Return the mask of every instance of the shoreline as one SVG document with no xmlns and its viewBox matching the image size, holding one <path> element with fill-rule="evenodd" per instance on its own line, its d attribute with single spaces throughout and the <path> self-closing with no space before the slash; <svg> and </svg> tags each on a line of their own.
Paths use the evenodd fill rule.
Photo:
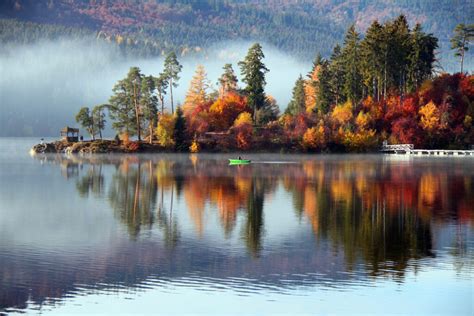
<svg viewBox="0 0 474 316">
<path fill-rule="evenodd" d="M 165 147 L 156 142 L 151 144 L 145 141 L 134 141 L 126 142 L 114 140 L 103 140 L 93 140 L 74 142 L 68 142 L 64 140 L 59 140 L 51 142 L 47 142 L 34 145 L 30 150 L 30 154 L 107 154 L 116 153 L 120 154 L 161 153 L 187 153 L 191 154 L 194 152 L 186 151 L 179 151 L 169 147 Z M 235 148 L 229 148 L 217 150 L 216 144 L 210 143 L 206 143 L 202 149 L 194 153 L 221 154 L 239 153 L 256 154 L 318 154 L 322 155 L 341 154 L 380 154 L 416 156 L 420 155 L 427 156 L 440 156 L 439 152 L 453 152 L 456 156 L 458 152 L 464 152 L 469 156 L 474 155 L 474 151 L 467 149 L 456 150 L 442 149 L 416 149 L 411 153 L 388 152 L 380 149 L 367 150 L 362 152 L 352 151 L 332 151 L 327 149 L 323 151 L 306 151 L 296 147 L 290 148 L 281 147 L 267 148 L 260 146 L 254 146 L 261 149 L 256 151 L 254 147 L 246 150 Z M 448 156 L 453 154 L 441 154 L 441 156 Z M 426 154 L 425 152 L 436 152 L 433 154 Z"/>
</svg>

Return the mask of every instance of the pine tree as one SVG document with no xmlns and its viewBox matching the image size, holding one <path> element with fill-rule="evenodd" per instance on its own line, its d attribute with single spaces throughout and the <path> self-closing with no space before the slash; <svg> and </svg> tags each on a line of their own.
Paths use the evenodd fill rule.
<svg viewBox="0 0 474 316">
<path fill-rule="evenodd" d="M 470 41 L 474 39 L 474 24 L 464 25 L 466 24 L 458 24 L 454 30 L 454 35 L 451 40 L 451 44 L 452 44 L 451 48 L 455 50 L 455 56 L 460 57 L 461 61 L 461 73 L 463 72 L 463 68 L 465 53 L 469 49 Z"/>
<path fill-rule="evenodd" d="M 320 67 L 319 76 L 317 84 L 317 88 L 318 92 L 316 100 L 316 106 L 320 113 L 324 114 L 328 113 L 330 107 L 334 101 L 334 96 L 332 91 L 331 82 L 331 73 L 329 68 L 329 64 L 327 61 L 323 61 Z"/>
<path fill-rule="evenodd" d="M 180 79 L 179 74 L 182 69 L 182 65 L 178 61 L 175 52 L 170 52 L 167 56 L 164 63 L 164 74 L 167 80 L 168 85 L 170 89 L 171 109 L 174 114 L 173 93 L 173 87 L 177 88 L 179 79 Z"/>
<path fill-rule="evenodd" d="M 181 109 L 181 107 L 178 107 L 175 114 L 175 122 L 173 134 L 173 138 L 175 143 L 175 150 L 180 152 L 185 151 L 189 148 L 189 145 L 186 140 L 186 120 Z"/>
<path fill-rule="evenodd" d="M 207 80 L 207 75 L 203 65 L 198 65 L 195 73 L 190 83 L 190 86 L 187 92 L 183 108 L 187 113 L 193 110 L 197 105 L 202 104 L 209 100 L 209 97 L 207 91 L 210 87 L 210 83 L 208 79 Z"/>
<path fill-rule="evenodd" d="M 143 78 L 141 88 L 140 105 L 144 120 L 145 120 L 148 125 L 149 131 L 149 139 L 150 145 L 153 141 L 154 130 L 156 126 L 157 114 L 158 99 L 154 92 L 155 88 L 155 78 L 151 76 L 147 76 Z"/>
<path fill-rule="evenodd" d="M 416 90 L 421 84 L 425 80 L 431 77 L 435 60 L 435 50 L 438 46 L 438 40 L 431 34 L 427 34 L 423 32 L 420 24 L 417 24 L 411 33 L 410 50 L 408 61 L 408 66 L 407 85 L 409 93 Z"/>
<path fill-rule="evenodd" d="M 157 91 L 157 95 L 159 100 L 161 104 L 161 112 L 163 115 L 164 111 L 164 97 L 165 97 L 168 86 L 168 82 L 165 73 L 160 73 L 160 75 L 159 76 L 155 78 L 155 86 Z"/>
<path fill-rule="evenodd" d="M 342 52 L 342 58 L 344 73 L 344 93 L 347 99 L 351 100 L 353 107 L 361 98 L 362 94 L 361 89 L 360 58 L 360 51 L 359 35 L 356 31 L 354 25 L 352 25 L 347 32 L 344 42 L 344 46 Z"/>
<path fill-rule="evenodd" d="M 222 96 L 229 92 L 234 91 L 238 89 L 237 85 L 238 81 L 237 77 L 233 69 L 232 64 L 225 64 L 223 68 L 224 72 L 221 76 L 218 81 L 219 83 L 219 95 Z"/>
<path fill-rule="evenodd" d="M 333 50 L 330 60 L 328 71 L 329 75 L 329 79 L 330 93 L 332 96 L 331 103 L 339 104 L 346 101 L 343 96 L 344 76 L 344 67 L 342 57 L 341 47 L 338 45 L 336 45 Z"/>
<path fill-rule="evenodd" d="M 91 113 L 88 107 L 82 107 L 76 116 L 76 120 L 91 136 L 94 141 L 95 139 L 96 132 L 95 130 L 94 121 Z"/>
<path fill-rule="evenodd" d="M 244 60 L 239 63 L 244 82 L 247 84 L 245 91 L 247 95 L 249 107 L 253 110 L 254 119 L 255 123 L 259 124 L 263 123 L 256 120 L 257 112 L 258 111 L 265 106 L 265 93 L 264 88 L 266 84 L 265 73 L 269 71 L 263 63 L 262 60 L 264 56 L 261 45 L 257 43 L 251 46 Z"/>
<path fill-rule="evenodd" d="M 102 138 L 102 132 L 105 128 L 105 125 L 106 121 L 105 116 L 106 116 L 104 111 L 107 106 L 108 105 L 98 105 L 93 108 L 92 113 L 92 117 L 96 134 L 98 133 L 101 140 Z"/>
<path fill-rule="evenodd" d="M 136 125 L 134 122 L 134 105 L 132 101 L 132 95 L 128 85 L 125 79 L 119 81 L 114 85 L 113 90 L 113 94 L 109 100 L 109 115 L 113 122 L 112 126 L 116 131 L 120 133 L 124 133 L 129 136 L 132 136 L 136 134 Z"/>
<path fill-rule="evenodd" d="M 294 116 L 301 113 L 305 112 L 305 97 L 304 80 L 301 74 L 300 75 L 296 81 L 293 90 L 292 95 L 292 99 L 289 103 L 287 108 L 285 112 Z"/>
<path fill-rule="evenodd" d="M 121 80 L 114 86 L 113 91 L 114 92 L 109 101 L 109 113 L 112 120 L 114 119 L 113 128 L 122 133 L 125 133 L 129 136 L 137 135 L 139 140 L 141 140 L 141 135 L 142 113 L 140 102 L 141 96 L 141 91 L 143 76 L 138 67 L 131 67 L 125 79 Z"/>
<path fill-rule="evenodd" d="M 383 76 L 385 52 L 383 43 L 384 37 L 384 30 L 378 21 L 374 21 L 367 30 L 365 37 L 361 42 L 360 49 L 361 47 L 361 70 L 363 77 L 364 84 L 369 95 L 379 100 L 381 93 L 381 87 L 383 80 Z"/>
</svg>

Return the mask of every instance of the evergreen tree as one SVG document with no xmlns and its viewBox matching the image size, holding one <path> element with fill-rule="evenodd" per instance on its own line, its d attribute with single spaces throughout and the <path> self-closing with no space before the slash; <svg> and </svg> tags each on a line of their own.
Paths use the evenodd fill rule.
<svg viewBox="0 0 474 316">
<path fill-rule="evenodd" d="M 150 145 L 153 141 L 153 136 L 155 127 L 156 127 L 158 99 L 154 92 L 155 88 L 155 78 L 151 76 L 147 76 L 143 78 L 141 88 L 140 105 L 144 120 L 148 123 L 149 133 L 149 139 Z"/>
<path fill-rule="evenodd" d="M 105 125 L 106 121 L 105 116 L 106 116 L 104 111 L 107 105 L 98 105 L 93 108 L 92 113 L 92 117 L 96 134 L 98 133 L 101 140 L 102 138 L 102 132 L 105 128 Z"/>
<path fill-rule="evenodd" d="M 109 101 L 109 113 L 111 118 L 114 122 L 112 127 L 121 133 L 125 133 L 130 136 L 137 135 L 139 140 L 141 140 L 141 132 L 140 128 L 141 122 L 140 100 L 142 75 L 138 67 L 131 67 L 127 77 L 116 84 L 113 89 L 113 94 Z"/>
<path fill-rule="evenodd" d="M 287 108 L 285 112 L 292 115 L 297 115 L 297 114 L 305 112 L 305 92 L 304 85 L 305 83 L 303 78 L 301 74 L 300 75 L 296 81 L 293 90 L 292 95 L 292 99 L 289 103 Z"/>
<path fill-rule="evenodd" d="M 386 31 L 388 35 L 388 71 L 388 79 L 387 86 L 396 90 L 403 95 L 406 89 L 406 80 L 408 69 L 410 48 L 410 30 L 405 15 L 401 15 L 393 21 L 385 24 Z"/>
<path fill-rule="evenodd" d="M 352 25 L 347 32 L 344 42 L 344 46 L 342 52 L 342 58 L 344 73 L 344 93 L 347 99 L 351 100 L 353 106 L 361 99 L 362 93 L 361 89 L 360 58 L 360 51 L 359 35 L 356 31 L 354 25 Z"/>
<path fill-rule="evenodd" d="M 265 73 L 269 71 L 263 63 L 262 60 L 264 56 L 261 45 L 257 43 L 251 46 L 244 60 L 239 63 L 244 82 L 247 84 L 245 91 L 247 95 L 249 107 L 253 110 L 254 119 L 255 123 L 259 124 L 264 122 L 256 121 L 257 111 L 258 111 L 265 106 L 265 93 L 264 88 L 266 84 Z"/>
<path fill-rule="evenodd" d="M 173 138 L 175 143 L 175 150 L 181 152 L 186 151 L 189 147 L 189 145 L 186 140 L 186 120 L 181 109 L 181 107 L 177 107 L 177 109 L 175 115 L 175 122 L 173 134 Z"/>
<path fill-rule="evenodd" d="M 93 118 L 88 107 L 82 107 L 76 116 L 76 120 L 91 136 L 94 141 L 96 133 Z"/>
<path fill-rule="evenodd" d="M 233 69 L 232 64 L 225 64 L 223 68 L 224 72 L 221 76 L 218 81 L 220 87 L 219 88 L 219 95 L 221 95 L 222 96 L 231 91 L 236 91 L 238 88 L 237 83 L 238 85 L 238 80 L 236 75 Z"/>
<path fill-rule="evenodd" d="M 338 45 L 336 45 L 333 50 L 333 52 L 331 56 L 329 66 L 328 68 L 329 78 L 330 93 L 332 96 L 330 103 L 338 104 L 346 101 L 343 96 L 344 78 L 344 67 L 342 57 L 341 47 Z"/>
<path fill-rule="evenodd" d="M 159 76 L 155 78 L 155 86 L 157 91 L 157 95 L 159 100 L 161 104 L 161 112 L 163 115 L 164 111 L 164 97 L 165 97 L 168 86 L 168 81 L 165 73 L 160 73 L 160 75 Z"/>
<path fill-rule="evenodd" d="M 363 77 L 364 84 L 369 95 L 379 100 L 381 93 L 381 87 L 383 80 L 383 75 L 385 55 L 384 47 L 384 28 L 375 20 L 367 30 L 365 37 L 361 42 L 361 53 L 360 51 L 361 59 L 361 70 Z"/>
<path fill-rule="evenodd" d="M 109 113 L 110 117 L 113 121 L 112 126 L 116 131 L 120 133 L 124 133 L 129 136 L 135 135 L 136 131 L 136 126 L 134 123 L 134 107 L 132 102 L 130 102 L 131 98 L 130 93 L 125 80 L 119 80 L 114 86 L 113 90 L 113 94 L 109 100 Z"/>
<path fill-rule="evenodd" d="M 164 63 L 164 72 L 170 91 L 171 107 L 172 113 L 174 113 L 173 94 L 173 87 L 177 88 L 179 79 L 180 79 L 179 74 L 180 73 L 182 69 L 182 65 L 178 62 L 176 54 L 174 52 L 170 52 L 167 56 Z"/>
<path fill-rule="evenodd" d="M 317 88 L 318 92 L 316 100 L 316 106 L 319 112 L 324 114 L 328 113 L 331 105 L 334 101 L 334 98 L 331 85 L 331 73 L 329 67 L 329 62 L 323 61 L 320 67 L 319 76 L 317 84 Z"/>
<path fill-rule="evenodd" d="M 435 60 L 435 50 L 438 46 L 438 40 L 431 34 L 427 34 L 423 32 L 420 24 L 417 24 L 411 33 L 410 53 L 408 59 L 408 67 L 407 86 L 409 91 L 412 92 L 420 86 L 423 81 L 431 77 Z"/>
<path fill-rule="evenodd" d="M 455 50 L 455 56 L 460 57 L 461 61 L 461 74 L 463 71 L 463 65 L 465 56 L 465 52 L 468 51 L 470 43 L 474 38 L 474 24 L 464 25 L 466 24 L 458 24 L 454 30 L 454 35 L 451 39 L 451 44 L 452 44 L 451 48 Z"/>
</svg>

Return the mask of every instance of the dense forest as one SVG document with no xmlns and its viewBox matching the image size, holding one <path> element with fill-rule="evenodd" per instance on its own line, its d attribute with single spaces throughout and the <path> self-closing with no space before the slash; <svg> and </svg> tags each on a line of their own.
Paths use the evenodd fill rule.
<svg viewBox="0 0 474 316">
<path fill-rule="evenodd" d="M 346 29 L 354 22 L 359 32 L 364 32 L 375 18 L 382 22 L 403 13 L 411 24 L 422 23 L 427 32 L 435 34 L 439 39 L 440 54 L 438 58 L 447 70 L 452 71 L 454 58 L 449 51 L 449 40 L 457 23 L 471 23 L 467 20 L 474 15 L 472 4 L 468 1 L 439 0 L 435 1 L 323 1 L 291 1 L 273 0 L 259 1 L 251 0 L 241 1 L 231 0 L 221 1 L 213 0 L 117 1 L 75 1 L 53 0 L 44 1 L 26 0 L 8 0 L 0 2 L 0 43 L 15 42 L 26 43 L 44 38 L 55 38 L 61 34 L 76 37 L 89 35 L 94 39 L 107 42 L 119 47 L 125 53 L 144 56 L 164 54 L 172 50 L 180 56 L 191 53 L 201 52 L 213 44 L 224 41 L 240 39 L 264 42 L 307 60 L 312 58 L 317 51 L 328 58 L 334 45 L 342 40 Z"/>
<path fill-rule="evenodd" d="M 163 72 L 156 76 L 142 74 L 138 67 L 132 67 L 126 77 L 115 84 L 108 104 L 99 105 L 91 110 L 87 107 L 82 108 L 75 119 L 95 138 L 105 126 L 105 110 L 107 109 L 114 128 L 117 132 L 117 141 L 122 141 L 132 151 L 139 150 L 141 140 L 145 138 L 151 144 L 155 142 L 164 149 L 195 152 L 206 151 L 261 150 L 337 152 L 342 151 L 370 151 L 379 147 L 382 141 L 394 143 L 409 143 L 426 148 L 467 148 L 474 142 L 474 76 L 462 73 L 434 75 L 435 51 L 438 46 L 437 38 L 424 31 L 419 23 L 411 30 L 404 15 L 381 24 L 374 20 L 363 38 L 352 25 L 347 31 L 342 46 L 336 45 L 329 59 L 317 56 L 307 75 L 300 75 L 294 86 L 292 98 L 285 111 L 281 114 L 275 99 L 265 93 L 266 75 L 269 70 L 264 63 L 264 53 L 260 44 L 251 45 L 244 59 L 238 63 L 243 83 L 239 83 L 232 64 L 224 64 L 218 90 L 212 90 L 204 67 L 199 65 L 191 81 L 184 103 L 176 108 L 173 99 L 173 89 L 178 86 L 182 67 L 175 53 L 169 53 L 164 62 Z M 458 37 L 472 40 L 473 26 L 459 26 L 457 30 Z M 131 136 L 137 136 L 138 142 L 129 141 Z M 457 50 L 465 50 L 465 43 Z"/>
</svg>

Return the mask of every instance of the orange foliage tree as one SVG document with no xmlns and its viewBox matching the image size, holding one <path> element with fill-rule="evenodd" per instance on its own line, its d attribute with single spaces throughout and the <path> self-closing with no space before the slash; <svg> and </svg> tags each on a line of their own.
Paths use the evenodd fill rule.
<svg viewBox="0 0 474 316">
<path fill-rule="evenodd" d="M 249 112 L 243 112 L 236 118 L 233 125 L 233 129 L 236 136 L 237 147 L 244 150 L 249 149 L 251 145 L 253 133 L 253 129 L 252 124 L 253 123 L 252 116 Z"/>
<path fill-rule="evenodd" d="M 209 111 L 210 113 L 210 122 L 214 130 L 224 131 L 229 129 L 232 125 L 238 116 L 243 112 L 251 112 L 247 105 L 246 98 L 234 92 L 228 92 L 217 99 L 211 106 Z"/>
</svg>

